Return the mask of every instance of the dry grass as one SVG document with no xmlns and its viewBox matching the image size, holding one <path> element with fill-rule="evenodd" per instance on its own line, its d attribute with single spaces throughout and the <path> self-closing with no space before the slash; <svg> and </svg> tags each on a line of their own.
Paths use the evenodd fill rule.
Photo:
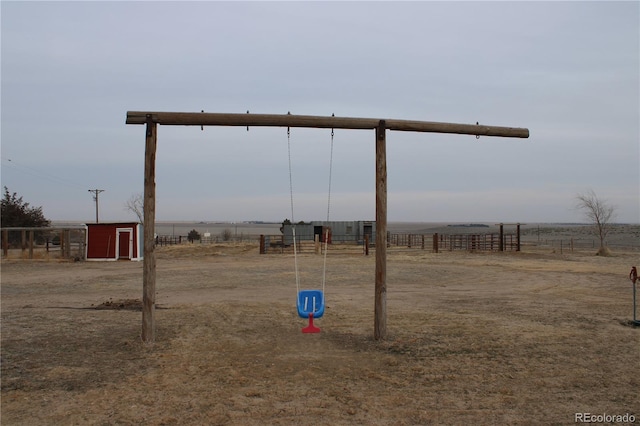
<svg viewBox="0 0 640 426">
<path fill-rule="evenodd" d="M 388 339 L 373 341 L 373 256 L 335 255 L 329 259 L 326 315 L 316 323 L 324 330 L 318 335 L 302 335 L 299 330 L 304 322 L 294 312 L 295 287 L 291 256 L 257 255 L 255 246 L 206 246 L 158 249 L 158 287 L 157 342 L 151 346 L 139 343 L 140 313 L 130 309 L 94 309 L 107 302 L 132 306 L 141 293 L 141 264 L 128 262 L 92 263 L 2 262 L 2 418 L 4 424 L 305 424 L 559 424 L 572 423 L 576 412 L 640 415 L 638 398 L 640 330 L 627 325 L 631 315 L 631 285 L 627 278 L 629 268 L 639 260 L 634 253 L 600 257 L 577 253 L 562 256 L 541 252 L 489 254 L 411 252 L 390 250 L 388 270 Z M 312 288 L 320 283 L 321 257 L 305 254 L 299 259 L 303 284 Z"/>
</svg>

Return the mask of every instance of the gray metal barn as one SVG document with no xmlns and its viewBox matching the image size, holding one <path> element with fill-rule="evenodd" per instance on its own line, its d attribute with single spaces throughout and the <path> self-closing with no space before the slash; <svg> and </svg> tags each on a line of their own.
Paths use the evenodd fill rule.
<svg viewBox="0 0 640 426">
<path fill-rule="evenodd" d="M 297 241 L 314 241 L 316 235 L 318 235 L 321 242 L 325 242 L 325 237 L 328 227 L 329 231 L 329 243 L 343 243 L 364 244 L 365 235 L 368 235 L 371 243 L 375 242 L 375 234 L 376 230 L 375 221 L 314 221 L 307 223 L 294 225 Z M 283 227 L 284 241 L 285 246 L 293 244 L 293 225 L 286 225 Z"/>
</svg>

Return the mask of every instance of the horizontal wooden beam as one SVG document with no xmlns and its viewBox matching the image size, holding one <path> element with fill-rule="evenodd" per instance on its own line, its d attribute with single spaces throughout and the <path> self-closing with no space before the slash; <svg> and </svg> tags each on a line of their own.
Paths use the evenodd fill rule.
<svg viewBox="0 0 640 426">
<path fill-rule="evenodd" d="M 157 112 L 127 111 L 126 124 L 145 124 L 151 122 L 163 125 L 204 126 L 298 127 L 313 128 L 356 129 L 377 129 L 382 119 L 299 115 L 283 114 L 279 115 L 271 114 L 206 113 L 202 112 Z M 388 119 L 384 119 L 386 129 L 400 131 L 442 133 L 486 136 L 529 138 L 529 130 L 525 128 L 502 127 L 477 124 L 466 124 Z"/>
</svg>

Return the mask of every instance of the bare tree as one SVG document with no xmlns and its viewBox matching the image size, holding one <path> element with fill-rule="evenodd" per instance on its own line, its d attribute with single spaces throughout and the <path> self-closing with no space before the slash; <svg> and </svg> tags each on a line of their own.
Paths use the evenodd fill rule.
<svg viewBox="0 0 640 426">
<path fill-rule="evenodd" d="M 144 214 L 143 209 L 144 199 L 142 193 L 136 193 L 131 195 L 131 196 L 125 203 L 125 209 L 134 213 L 137 217 L 140 223 L 143 224 L 144 220 Z"/>
<path fill-rule="evenodd" d="M 595 233 L 599 236 L 600 242 L 600 247 L 597 254 L 606 255 L 608 252 L 605 242 L 607 236 L 611 229 L 611 223 L 615 216 L 615 207 L 611 205 L 605 200 L 599 198 L 591 188 L 587 192 L 578 194 L 576 198 L 577 202 L 576 207 L 583 211 L 585 218 L 595 227 Z"/>
<path fill-rule="evenodd" d="M 229 241 L 232 239 L 232 234 L 233 236 L 231 229 L 227 228 L 226 228 L 220 234 L 224 242 Z"/>
</svg>

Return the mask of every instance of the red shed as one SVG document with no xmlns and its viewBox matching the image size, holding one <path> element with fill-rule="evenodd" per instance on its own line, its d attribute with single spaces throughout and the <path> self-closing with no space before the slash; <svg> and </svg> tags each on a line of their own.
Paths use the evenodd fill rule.
<svg viewBox="0 0 640 426">
<path fill-rule="evenodd" d="M 141 224 L 133 222 L 127 222 L 123 223 L 105 223 L 87 224 L 86 241 L 86 260 L 134 260 L 138 261 L 143 259 L 143 233 Z"/>
</svg>

